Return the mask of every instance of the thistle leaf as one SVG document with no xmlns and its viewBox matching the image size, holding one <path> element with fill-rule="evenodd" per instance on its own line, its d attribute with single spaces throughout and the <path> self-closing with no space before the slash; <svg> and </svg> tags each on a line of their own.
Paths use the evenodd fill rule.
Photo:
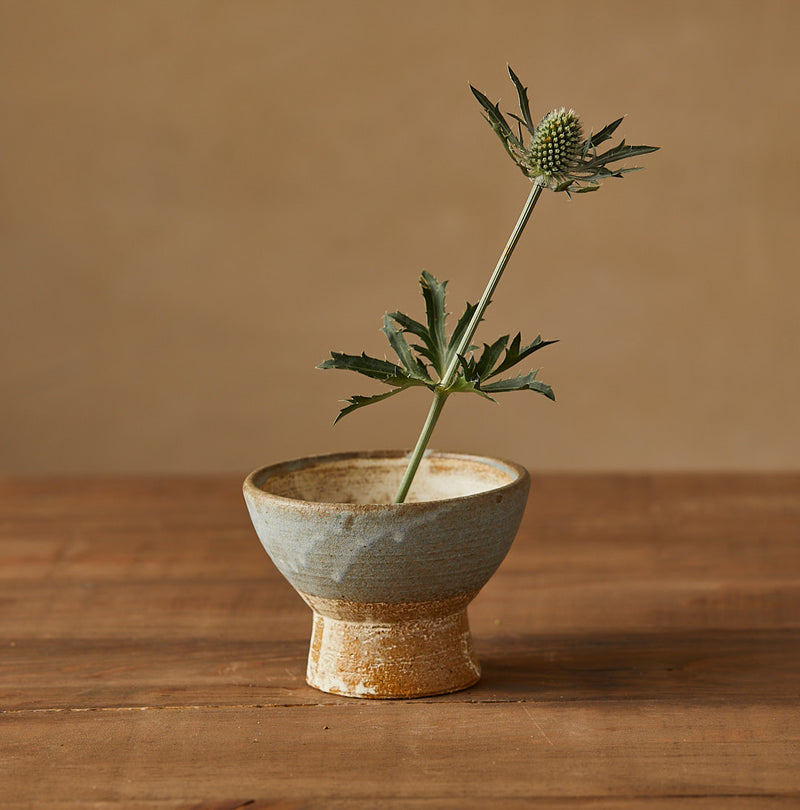
<svg viewBox="0 0 800 810">
<path fill-rule="evenodd" d="M 641 145 L 637 146 L 631 145 L 626 145 L 624 140 L 616 146 L 584 163 L 580 164 L 582 170 L 589 170 L 598 167 L 603 167 L 610 162 L 614 162 L 632 157 L 657 151 L 660 147 L 656 147 Z"/>
<path fill-rule="evenodd" d="M 320 369 L 338 369 L 352 371 L 393 386 L 405 386 L 409 380 L 408 376 L 404 369 L 388 361 L 370 357 L 363 353 L 359 355 L 349 355 L 344 353 L 332 352 L 331 357 L 316 367 Z"/>
<path fill-rule="evenodd" d="M 475 366 L 475 373 L 480 381 L 484 380 L 491 376 L 493 367 L 506 347 L 509 339 L 509 335 L 505 335 L 490 345 L 484 344 L 483 351 Z"/>
<path fill-rule="evenodd" d="M 478 382 L 479 380 L 476 369 L 476 362 L 473 356 L 458 355 L 459 365 L 460 370 L 458 378 L 471 382 Z"/>
<path fill-rule="evenodd" d="M 611 138 L 613 134 L 625 118 L 621 117 L 602 128 L 598 133 L 590 135 L 590 137 L 586 143 L 587 149 L 595 147 Z"/>
<path fill-rule="evenodd" d="M 645 167 L 635 166 L 631 166 L 613 170 L 613 177 L 621 177 L 625 174 L 637 171 L 641 171 Z"/>
<path fill-rule="evenodd" d="M 446 282 L 441 283 L 432 275 L 426 271 L 422 272 L 420 282 L 426 307 L 427 327 L 427 336 L 422 337 L 430 349 L 433 356 L 429 357 L 439 377 L 443 375 L 447 364 L 448 344 L 445 332 L 445 322 L 447 314 L 445 307 L 445 294 Z"/>
<path fill-rule="evenodd" d="M 384 323 L 382 329 L 390 344 L 400 360 L 409 376 L 419 379 L 426 382 L 432 382 L 423 364 L 418 361 L 414 356 L 402 333 L 394 324 L 391 317 L 388 314 L 384 316 Z"/>
<path fill-rule="evenodd" d="M 448 363 L 453 355 L 452 354 L 457 348 L 463 335 L 465 332 L 477 308 L 476 304 L 467 303 L 465 310 L 458 322 L 450 338 L 448 346 Z M 469 347 L 464 351 L 468 351 L 474 347 Z"/>
<path fill-rule="evenodd" d="M 499 137 L 506 143 L 510 142 L 522 149 L 522 145 L 517 139 L 501 112 L 499 108 L 499 104 L 494 104 L 480 91 L 471 85 L 469 86 L 473 94 L 484 109 L 490 124 Z"/>
<path fill-rule="evenodd" d="M 418 337 L 424 342 L 425 346 L 413 345 L 412 348 L 432 363 L 435 363 L 436 355 L 436 348 L 431 339 L 427 329 L 424 325 L 412 318 L 400 312 L 393 312 L 388 315 L 401 327 L 404 332 L 410 333 Z"/>
<path fill-rule="evenodd" d="M 527 92 L 527 88 L 523 86 L 521 82 L 509 65 L 508 72 L 515 87 L 518 95 L 520 110 L 523 116 L 523 123 L 531 134 L 536 130 L 532 120 Z"/>
<path fill-rule="evenodd" d="M 501 113 L 498 104 L 492 104 L 486 96 L 471 85 L 470 89 L 485 111 L 485 118 L 501 141 L 506 152 L 525 175 L 529 177 L 529 171 L 524 161 L 525 149 L 521 134 L 521 127 L 519 137 L 515 134 Z"/>
<path fill-rule="evenodd" d="M 334 424 L 338 423 L 340 419 L 352 412 L 368 405 L 387 399 L 404 390 L 404 387 L 399 387 L 380 394 L 370 396 L 354 395 L 345 400 L 351 404 L 341 410 L 335 419 Z"/>
<path fill-rule="evenodd" d="M 451 393 L 474 393 L 490 401 L 494 402 L 496 401 L 480 387 L 478 380 L 466 379 L 463 376 L 459 375 L 448 390 Z"/>
<path fill-rule="evenodd" d="M 532 343 L 526 346 L 522 347 L 521 342 L 521 333 L 517 333 L 510 345 L 506 350 L 505 356 L 502 362 L 487 375 L 484 379 L 489 379 L 500 374 L 516 365 L 529 356 L 540 349 L 558 342 L 558 340 L 544 341 L 540 335 L 536 337 Z"/>
<path fill-rule="evenodd" d="M 541 394 L 554 401 L 555 397 L 551 386 L 536 380 L 537 371 L 533 371 L 528 374 L 501 380 L 481 386 L 483 391 L 489 393 L 503 393 L 511 391 L 526 390 L 531 390 Z"/>
</svg>

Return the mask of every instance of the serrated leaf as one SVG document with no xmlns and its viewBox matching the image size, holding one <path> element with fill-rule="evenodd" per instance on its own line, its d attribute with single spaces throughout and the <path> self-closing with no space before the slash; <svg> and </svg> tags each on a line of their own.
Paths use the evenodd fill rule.
<svg viewBox="0 0 800 810">
<path fill-rule="evenodd" d="M 547 346 L 559 342 L 556 340 L 544 341 L 539 334 L 532 343 L 526 346 L 522 347 L 521 342 L 521 333 L 517 333 L 510 345 L 506 350 L 505 356 L 503 360 L 485 379 L 490 379 L 498 375 L 511 368 L 537 351 Z"/>
<path fill-rule="evenodd" d="M 479 382 L 479 380 L 476 369 L 476 362 L 474 358 L 475 357 L 458 354 L 459 368 L 458 378 L 462 378 L 469 382 Z"/>
<path fill-rule="evenodd" d="M 639 146 L 627 145 L 624 140 L 620 144 L 597 156 L 587 162 L 582 164 L 582 169 L 591 169 L 595 167 L 600 167 L 610 163 L 640 155 L 658 151 L 659 147 L 655 147 L 642 145 Z"/>
<path fill-rule="evenodd" d="M 463 376 L 459 375 L 448 390 L 448 393 L 474 393 L 493 402 L 496 401 L 480 387 L 478 380 L 466 379 Z"/>
<path fill-rule="evenodd" d="M 476 364 L 475 371 L 479 380 L 483 380 L 489 377 L 495 364 L 506 347 L 509 339 L 508 334 L 500 338 L 491 345 L 484 344 L 482 353 Z"/>
<path fill-rule="evenodd" d="M 395 352 L 403 365 L 406 371 L 410 376 L 427 382 L 432 382 L 424 366 L 414 356 L 402 333 L 395 325 L 392 321 L 391 316 L 385 315 L 382 330 L 386 336 L 392 348 Z"/>
<path fill-rule="evenodd" d="M 523 122 L 531 134 L 536 130 L 532 120 L 527 92 L 527 88 L 523 86 L 521 82 L 509 65 L 508 71 L 518 95 L 520 109 L 523 116 Z"/>
<path fill-rule="evenodd" d="M 433 356 L 429 358 L 439 377 L 443 376 L 447 363 L 447 343 L 445 331 L 446 312 L 445 305 L 445 294 L 446 282 L 441 283 L 430 273 L 423 271 L 420 282 L 426 307 L 427 329 L 427 337 L 422 338 L 430 348 Z"/>
<path fill-rule="evenodd" d="M 598 133 L 590 135 L 590 137 L 587 141 L 587 148 L 593 148 L 611 138 L 613 134 L 625 118 L 621 117 L 602 128 Z"/>
<path fill-rule="evenodd" d="M 330 358 L 316 367 L 320 369 L 336 369 L 352 371 L 393 386 L 402 385 L 408 382 L 408 377 L 404 369 L 388 361 L 370 357 L 363 353 L 359 355 L 350 355 L 333 351 Z"/>
<path fill-rule="evenodd" d="M 524 152 L 524 147 L 521 136 L 517 137 L 500 111 L 499 104 L 492 104 L 486 96 L 471 85 L 471 90 L 485 111 L 485 118 L 501 141 L 506 152 L 525 175 L 529 174 L 525 166 L 523 158 Z"/>
<path fill-rule="evenodd" d="M 516 137 L 499 109 L 499 104 L 494 104 L 480 91 L 470 84 L 470 89 L 485 111 L 489 122 L 492 127 L 501 139 L 505 141 L 509 141 L 521 147 L 522 145 L 517 141 Z"/>
<path fill-rule="evenodd" d="M 399 387 L 383 393 L 370 396 L 354 395 L 345 400 L 351 404 L 341 410 L 335 419 L 334 424 L 338 423 L 340 419 L 352 412 L 368 405 L 387 399 L 404 390 L 406 387 Z"/>
<path fill-rule="evenodd" d="M 537 371 L 533 371 L 528 374 L 501 380 L 481 386 L 483 391 L 489 393 L 503 393 L 512 391 L 529 390 L 539 393 L 554 401 L 555 397 L 551 386 L 536 380 Z"/>
<path fill-rule="evenodd" d="M 464 313 L 461 316 L 450 338 L 448 345 L 448 363 L 452 356 L 452 352 L 456 350 L 477 308 L 477 304 L 473 304 L 467 303 Z M 479 324 L 483 319 L 481 318 Z"/>
<path fill-rule="evenodd" d="M 425 346 L 413 345 L 412 348 L 424 356 L 433 364 L 436 356 L 436 348 L 432 341 L 427 329 L 424 325 L 412 318 L 400 312 L 393 312 L 388 315 L 406 332 L 413 334 L 423 340 Z"/>
<path fill-rule="evenodd" d="M 527 124 L 522 117 L 519 116 L 514 113 L 507 112 L 507 115 L 515 120 L 518 125 L 518 127 L 525 126 L 527 130 Z M 519 134 L 521 139 L 522 134 L 520 130 Z"/>
</svg>

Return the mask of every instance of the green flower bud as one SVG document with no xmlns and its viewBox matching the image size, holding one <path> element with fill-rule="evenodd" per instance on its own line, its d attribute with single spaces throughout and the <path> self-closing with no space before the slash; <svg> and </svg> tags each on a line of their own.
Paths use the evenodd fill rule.
<svg viewBox="0 0 800 810">
<path fill-rule="evenodd" d="M 546 114 L 536 128 L 527 152 L 527 161 L 534 175 L 544 175 L 548 178 L 567 175 L 579 156 L 582 139 L 582 126 L 580 120 L 572 109 L 561 108 Z"/>
</svg>

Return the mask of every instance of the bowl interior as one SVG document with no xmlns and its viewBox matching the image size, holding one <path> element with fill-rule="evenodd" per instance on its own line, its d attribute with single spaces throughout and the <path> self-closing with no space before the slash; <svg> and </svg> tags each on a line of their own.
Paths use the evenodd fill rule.
<svg viewBox="0 0 800 810">
<path fill-rule="evenodd" d="M 266 468 L 253 474 L 252 483 L 265 492 L 282 497 L 320 503 L 391 504 L 398 489 L 408 462 L 408 456 L 404 451 L 378 454 L 347 454 L 299 460 Z M 468 496 L 513 484 L 524 472 L 514 465 L 492 459 L 458 454 L 430 453 L 422 461 L 406 502 L 436 501 Z"/>
</svg>

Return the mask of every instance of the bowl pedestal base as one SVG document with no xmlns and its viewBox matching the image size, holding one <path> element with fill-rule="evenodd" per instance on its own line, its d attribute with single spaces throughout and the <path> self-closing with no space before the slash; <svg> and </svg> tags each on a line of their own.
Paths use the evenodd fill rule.
<svg viewBox="0 0 800 810">
<path fill-rule="evenodd" d="M 378 699 L 419 697 L 447 693 L 467 688 L 479 681 L 480 669 L 473 647 L 466 609 L 474 594 L 433 601 L 410 603 L 357 603 L 302 595 L 313 611 L 313 629 L 308 660 L 307 683 L 325 692 L 347 696 Z"/>
</svg>

